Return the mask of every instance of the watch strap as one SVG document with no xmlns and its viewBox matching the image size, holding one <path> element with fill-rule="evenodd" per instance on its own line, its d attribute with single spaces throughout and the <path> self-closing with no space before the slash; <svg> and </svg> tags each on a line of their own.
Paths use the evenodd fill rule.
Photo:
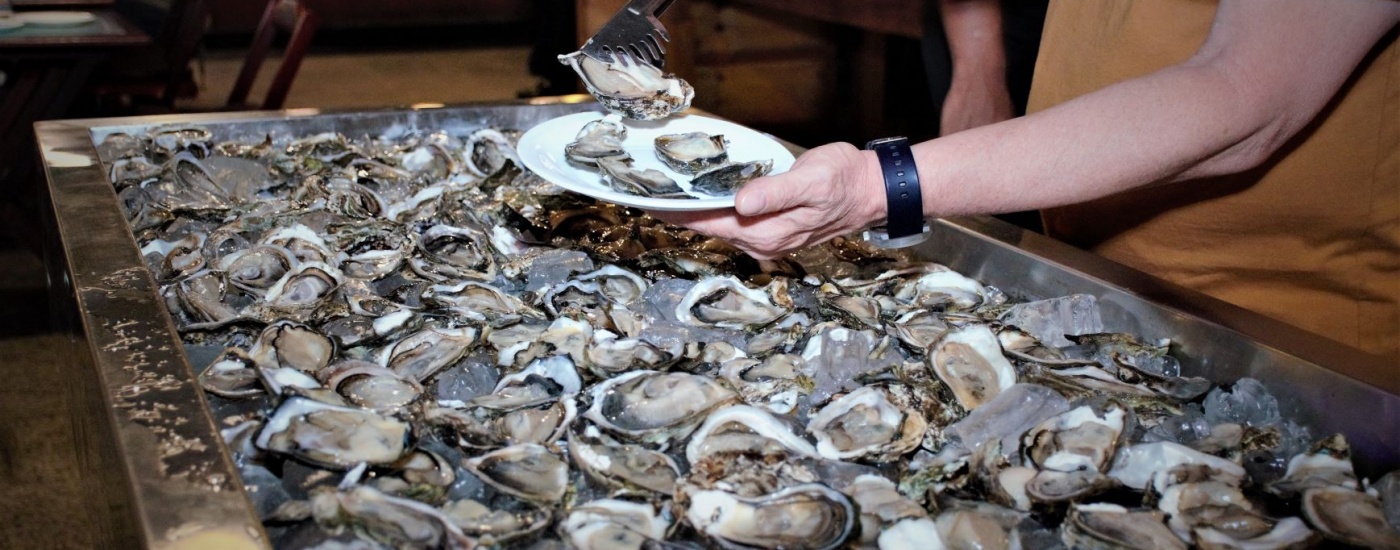
<svg viewBox="0 0 1400 550">
<path fill-rule="evenodd" d="M 886 190 L 887 210 L 885 229 L 889 239 L 898 239 L 922 233 L 926 228 L 924 217 L 920 183 L 913 155 L 907 139 L 903 137 L 894 137 L 870 141 L 866 148 L 875 152 L 881 167 Z"/>
</svg>

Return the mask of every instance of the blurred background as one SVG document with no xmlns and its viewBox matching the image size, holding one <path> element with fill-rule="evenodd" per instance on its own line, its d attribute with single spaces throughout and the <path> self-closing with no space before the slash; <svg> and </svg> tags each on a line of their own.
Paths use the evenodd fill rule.
<svg viewBox="0 0 1400 550">
<path fill-rule="evenodd" d="M 666 69 L 693 83 L 697 91 L 694 106 L 809 146 L 833 140 L 861 141 L 894 133 L 930 138 L 937 133 L 937 116 L 924 75 L 920 47 L 924 18 L 924 0 L 892 0 L 817 2 L 687 0 L 675 3 L 661 18 L 671 35 Z M 574 50 L 627 2 L 620 0 L 416 0 L 408 3 L 367 0 L 305 0 L 321 21 L 283 106 L 349 109 L 420 103 L 460 103 L 580 92 L 576 76 L 554 58 Z M 221 107 L 240 70 L 263 11 L 264 3 L 245 0 L 210 0 L 208 31 L 194 60 L 197 96 L 179 99 L 180 109 L 197 110 Z M 266 86 L 278 60 L 268 60 L 258 86 Z M 134 5 L 157 6 L 179 0 L 142 0 Z"/>
</svg>

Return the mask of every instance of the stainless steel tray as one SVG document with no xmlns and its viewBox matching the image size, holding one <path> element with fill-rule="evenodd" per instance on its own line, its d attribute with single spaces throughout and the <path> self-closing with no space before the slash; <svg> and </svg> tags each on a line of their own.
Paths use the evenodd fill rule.
<svg viewBox="0 0 1400 550">
<path fill-rule="evenodd" d="M 46 250 L 58 323 L 69 330 L 74 344 L 69 357 L 73 381 L 69 397 L 80 423 L 82 457 L 100 547 L 258 548 L 267 546 L 267 536 L 245 496 L 237 471 L 208 411 L 179 338 L 144 265 L 94 144 L 111 132 L 139 132 L 162 125 L 197 125 L 211 129 L 218 140 L 335 131 L 354 137 L 414 128 L 468 128 L 489 125 L 523 128 L 560 115 L 598 108 L 581 95 L 524 102 L 329 114 L 314 110 L 40 122 L 36 127 L 54 220 Z M 1185 372 L 1224 382 L 1247 376 L 1259 378 L 1279 399 L 1284 412 L 1312 427 L 1315 433 L 1344 432 L 1357 450 L 1359 471 L 1367 475 L 1400 467 L 1400 375 L 1398 366 L 988 217 L 940 220 L 918 253 L 1026 299 L 1085 293 L 1098 297 L 1108 329 L 1174 340 Z"/>
</svg>

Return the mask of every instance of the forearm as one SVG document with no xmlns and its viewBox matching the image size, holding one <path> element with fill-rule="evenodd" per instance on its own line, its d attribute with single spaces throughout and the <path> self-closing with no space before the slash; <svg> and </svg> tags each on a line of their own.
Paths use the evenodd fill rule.
<svg viewBox="0 0 1400 550">
<path fill-rule="evenodd" d="M 1174 68 L 1143 78 L 1119 84 L 1033 115 L 971 130 L 916 145 L 914 151 L 924 185 L 925 213 L 931 217 L 973 213 L 993 213 L 1030 210 L 1085 201 L 1146 184 L 1218 172 L 1231 165 L 1229 156 L 1219 155 L 1254 134 L 1260 123 L 1240 113 L 1243 107 L 1232 100 L 1227 79 L 1201 68 Z"/>
<path fill-rule="evenodd" d="M 1272 4 L 1227 1 L 1221 8 L 1210 39 L 1190 62 L 1105 88 L 1034 115 L 976 129 L 914 146 L 924 190 L 925 212 L 930 216 L 1002 212 L 1050 207 L 1089 200 L 1139 186 L 1237 172 L 1257 165 L 1318 113 L 1379 36 L 1395 24 L 1397 4 L 1356 0 L 1341 4 L 1310 0 L 1291 3 L 1286 10 Z M 870 154 L 864 172 L 875 170 Z"/>
</svg>

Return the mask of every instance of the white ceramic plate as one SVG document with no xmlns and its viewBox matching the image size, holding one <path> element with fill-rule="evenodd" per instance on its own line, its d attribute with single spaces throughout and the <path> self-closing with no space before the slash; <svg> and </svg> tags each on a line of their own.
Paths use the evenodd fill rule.
<svg viewBox="0 0 1400 550">
<path fill-rule="evenodd" d="M 5 32 L 14 30 L 23 27 L 25 24 L 24 20 L 13 16 L 11 17 L 6 17 L 0 18 L 0 32 Z"/>
<path fill-rule="evenodd" d="M 598 171 L 578 167 L 566 161 L 564 147 L 572 142 L 585 124 L 603 117 L 606 113 L 584 112 L 564 116 L 541 123 L 527 131 L 518 142 L 518 153 L 525 167 L 549 181 L 566 189 L 608 202 L 650 210 L 695 211 L 729 208 L 734 206 L 734 196 L 719 197 L 695 193 L 696 199 L 675 199 L 647 197 L 616 191 L 605 185 Z M 654 139 L 660 135 L 691 132 L 723 135 L 727 141 L 730 161 L 740 162 L 770 159 L 774 162 L 770 175 L 788 171 L 795 160 L 792 154 L 777 141 L 761 132 L 727 121 L 696 115 L 678 115 L 657 121 L 622 120 L 627 128 L 627 137 L 622 145 L 635 161 L 637 167 L 658 169 L 675 180 L 685 191 L 690 192 L 689 182 L 692 177 L 674 172 L 656 157 Z"/>
<path fill-rule="evenodd" d="M 42 11 L 38 12 L 25 12 L 17 13 L 14 17 L 22 19 L 25 23 L 38 26 L 75 26 L 93 22 L 96 18 L 92 13 L 76 11 Z"/>
</svg>

